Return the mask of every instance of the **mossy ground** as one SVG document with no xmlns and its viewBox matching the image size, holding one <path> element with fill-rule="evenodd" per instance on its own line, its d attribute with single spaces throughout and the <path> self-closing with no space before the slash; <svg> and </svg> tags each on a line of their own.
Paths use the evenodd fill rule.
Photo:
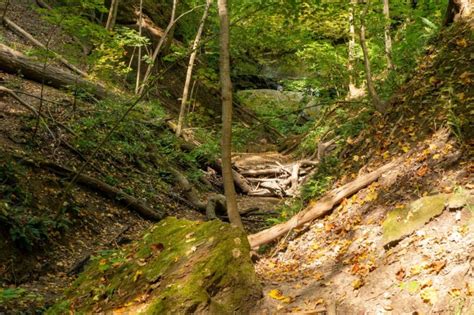
<svg viewBox="0 0 474 315">
<path fill-rule="evenodd" d="M 72 309 L 77 313 L 118 310 L 125 311 L 138 310 L 142 313 L 151 314 L 175 313 L 207 311 L 222 314 L 228 314 L 236 312 L 244 313 L 250 305 L 249 301 L 258 299 L 260 295 L 260 286 L 256 278 L 249 254 L 249 246 L 244 233 L 239 229 L 218 221 L 212 221 L 204 223 L 169 218 L 151 228 L 144 236 L 142 240 L 120 251 L 107 251 L 94 258 L 85 271 L 65 294 L 64 300 L 59 302 L 50 309 L 46 314 L 59 314 L 65 309 Z"/>
</svg>

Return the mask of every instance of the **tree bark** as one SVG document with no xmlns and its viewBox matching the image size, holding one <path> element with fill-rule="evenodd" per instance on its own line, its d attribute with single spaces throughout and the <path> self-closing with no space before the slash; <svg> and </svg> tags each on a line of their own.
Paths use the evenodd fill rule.
<svg viewBox="0 0 474 315">
<path fill-rule="evenodd" d="M 248 238 L 251 248 L 256 248 L 262 245 L 270 242 L 284 235 L 293 229 L 301 226 L 306 223 L 323 216 L 328 213 L 345 198 L 347 198 L 378 179 L 382 175 L 393 168 L 398 165 L 399 161 L 395 161 L 381 167 L 378 169 L 372 172 L 359 177 L 356 180 L 331 191 L 322 198 L 313 206 L 311 206 L 298 214 L 292 217 L 289 221 L 273 226 L 270 228 L 249 236 Z"/>
<path fill-rule="evenodd" d="M 390 33 L 391 22 L 390 17 L 389 0 L 384 0 L 384 5 L 383 9 L 385 20 L 384 34 L 385 40 L 385 50 L 387 62 L 387 66 L 388 70 L 392 70 L 394 66 L 393 67 L 392 54 L 392 41 Z"/>
<path fill-rule="evenodd" d="M 220 22 L 220 74 L 222 101 L 222 163 L 222 172 L 229 219 L 231 223 L 243 229 L 243 225 L 238 211 L 235 188 L 234 186 L 231 161 L 232 119 L 232 84 L 230 74 L 230 53 L 229 49 L 230 43 L 230 24 L 228 12 L 228 5 L 227 0 L 218 0 L 218 7 Z"/>
<path fill-rule="evenodd" d="M 173 4 L 171 17 L 168 25 L 163 35 L 160 39 L 152 55 L 152 63 L 148 65 L 147 69 L 143 78 L 142 84 L 139 90 L 139 94 L 142 94 L 144 90 L 146 81 L 148 80 L 151 75 L 151 72 L 156 62 L 158 56 L 166 39 L 172 28 L 176 22 L 176 12 L 177 8 L 178 0 L 173 0 Z"/>
<path fill-rule="evenodd" d="M 51 51 L 44 45 L 18 25 L 6 17 L 3 17 L 3 24 L 11 30 L 18 35 L 23 37 L 32 43 L 36 46 L 41 48 L 45 50 Z M 57 53 L 52 52 L 56 59 L 57 59 L 64 65 L 71 70 L 84 77 L 87 77 L 87 73 L 84 72 L 75 66 L 70 63 L 63 57 Z"/>
<path fill-rule="evenodd" d="M 348 98 L 351 99 L 355 96 L 357 88 L 355 81 L 354 67 L 355 59 L 355 28 L 354 24 L 355 12 L 355 5 L 357 0 L 351 0 L 349 11 L 349 31 L 350 37 L 348 45 L 348 61 L 347 68 L 349 76 L 349 93 Z"/>
<path fill-rule="evenodd" d="M 142 53 L 142 46 L 141 44 L 138 48 L 137 70 L 136 80 L 135 93 L 136 94 L 140 93 L 139 92 L 140 78 L 141 73 Z M 143 20 L 143 0 L 140 0 L 139 9 L 139 15 L 138 19 L 139 27 L 139 35 L 142 36 Z"/>
<path fill-rule="evenodd" d="M 186 110 L 188 103 L 189 90 L 191 82 L 194 65 L 195 61 L 198 51 L 197 49 L 200 42 L 206 19 L 208 15 L 209 9 L 212 3 L 212 0 L 206 0 L 206 6 L 198 29 L 192 48 L 192 52 L 189 61 L 182 98 L 176 134 L 179 137 L 185 121 Z"/>
<path fill-rule="evenodd" d="M 106 28 L 108 31 L 112 31 L 115 25 L 118 11 L 119 0 L 112 0 L 111 3 L 111 5 L 109 11 L 108 18 L 106 24 Z"/>
<path fill-rule="evenodd" d="M 57 67 L 49 66 L 43 69 L 43 64 L 32 59 L 13 49 L 0 43 L 0 69 L 13 74 L 21 73 L 26 78 L 41 83 L 44 79 L 44 84 L 57 88 L 65 88 L 65 89 L 77 86 L 78 88 L 83 89 L 98 99 L 102 99 L 114 95 L 108 92 L 102 85 L 86 80 L 80 76 L 71 73 Z"/>
<path fill-rule="evenodd" d="M 382 113 L 384 113 L 386 109 L 384 103 L 380 99 L 377 93 L 372 79 L 370 62 L 368 49 L 366 44 L 365 29 L 365 19 L 367 15 L 368 9 L 370 5 L 370 1 L 367 1 L 366 5 L 360 20 L 360 30 L 359 34 L 360 38 L 360 43 L 363 51 L 365 68 L 367 84 L 368 89 L 370 98 L 376 110 Z"/>
<path fill-rule="evenodd" d="M 470 16 L 471 11 L 472 9 L 472 5 L 470 0 L 449 0 L 445 16 L 444 23 L 445 26 L 449 25 L 458 19 Z"/>
</svg>

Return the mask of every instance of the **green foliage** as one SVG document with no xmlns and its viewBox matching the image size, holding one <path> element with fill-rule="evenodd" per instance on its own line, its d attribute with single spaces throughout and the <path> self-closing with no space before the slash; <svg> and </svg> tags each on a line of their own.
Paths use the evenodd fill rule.
<svg viewBox="0 0 474 315">
<path fill-rule="evenodd" d="M 30 251 L 37 245 L 43 244 L 49 240 L 51 235 L 66 231 L 72 223 L 68 217 L 77 213 L 77 208 L 71 203 L 67 203 L 61 212 L 62 216 L 54 216 L 43 209 L 40 209 L 33 199 L 32 187 L 23 181 L 28 176 L 24 167 L 6 158 L 0 160 L 0 228 L 8 233 L 11 240 L 20 248 Z"/>
<path fill-rule="evenodd" d="M 317 199 L 327 192 L 329 188 L 331 188 L 334 181 L 337 178 L 338 172 L 337 170 L 340 162 L 337 158 L 333 156 L 329 156 L 321 161 L 318 170 L 308 182 L 303 186 L 302 191 L 302 196 L 303 200 L 308 201 L 312 199 Z"/>
<path fill-rule="evenodd" d="M 271 225 L 273 225 L 281 223 L 286 221 L 301 211 L 304 207 L 304 203 L 303 199 L 299 198 L 295 198 L 290 200 L 286 202 L 277 209 L 278 214 L 280 215 L 278 217 L 270 218 L 266 219 L 266 222 Z"/>
<path fill-rule="evenodd" d="M 29 291 L 23 288 L 0 288 L 0 305 L 4 306 L 7 305 L 12 305 L 15 303 L 30 304 L 35 302 L 39 302 L 43 300 L 43 297 L 33 292 L 29 292 Z"/>
</svg>

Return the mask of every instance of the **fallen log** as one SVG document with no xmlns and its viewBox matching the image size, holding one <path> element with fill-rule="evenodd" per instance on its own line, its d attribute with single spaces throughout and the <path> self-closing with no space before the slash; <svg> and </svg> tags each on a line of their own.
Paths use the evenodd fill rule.
<svg viewBox="0 0 474 315">
<path fill-rule="evenodd" d="M 77 176 L 77 183 L 101 193 L 104 196 L 123 205 L 125 207 L 133 210 L 143 217 L 150 220 L 157 221 L 161 220 L 165 216 L 164 212 L 156 210 L 152 208 L 143 202 L 119 189 L 112 186 L 102 181 L 87 175 L 82 174 L 78 174 L 74 171 L 68 168 L 49 161 L 32 160 L 23 156 L 17 156 L 23 162 L 37 168 L 47 169 L 59 176 L 68 178 Z"/>
<path fill-rule="evenodd" d="M 46 84 L 55 88 L 66 88 L 76 87 L 84 90 L 96 98 L 103 99 L 113 95 L 113 93 L 108 92 L 102 85 L 86 80 L 80 76 L 50 65 L 45 68 L 43 63 L 36 61 L 13 49 L 3 44 L 0 44 L 0 69 L 9 73 L 16 74 L 20 73 L 27 79 Z"/>
<path fill-rule="evenodd" d="M 309 207 L 293 217 L 288 221 L 277 225 L 252 235 L 249 235 L 248 238 L 251 248 L 256 248 L 262 245 L 270 242 L 284 235 L 293 229 L 302 226 L 302 225 L 327 214 L 344 199 L 352 195 L 378 179 L 381 175 L 395 167 L 400 162 L 396 160 L 379 168 L 372 172 L 359 177 L 355 180 L 328 193 L 314 205 Z"/>
<path fill-rule="evenodd" d="M 83 71 L 73 65 L 58 53 L 52 51 L 47 47 L 18 25 L 6 17 L 3 17 L 3 24 L 11 30 L 18 35 L 23 37 L 28 40 L 36 46 L 48 51 L 52 52 L 55 58 L 58 60 L 68 68 L 83 77 L 89 76 Z"/>
</svg>

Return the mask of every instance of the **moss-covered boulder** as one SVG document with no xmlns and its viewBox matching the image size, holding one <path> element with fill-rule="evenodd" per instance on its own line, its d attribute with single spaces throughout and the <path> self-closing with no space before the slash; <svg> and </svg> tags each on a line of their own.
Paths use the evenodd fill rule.
<svg viewBox="0 0 474 315">
<path fill-rule="evenodd" d="M 234 313 L 245 314 L 261 295 L 261 287 L 256 277 L 249 253 L 250 249 L 245 234 L 239 229 L 219 221 L 197 222 L 167 218 L 149 230 L 141 240 L 121 250 L 103 252 L 94 258 L 70 289 L 65 292 L 64 298 L 48 310 L 47 314 L 60 314 L 71 310 L 75 313 L 94 313 L 98 312 L 128 314 L 174 314 L 193 313 L 230 314 Z"/>
<path fill-rule="evenodd" d="M 383 229 L 383 234 L 384 246 L 389 246 L 396 243 L 404 237 L 412 233 L 421 227 L 433 218 L 441 214 L 445 208 L 446 203 L 449 199 L 450 195 L 446 194 L 439 194 L 437 195 L 424 197 L 417 200 L 405 207 L 395 209 L 389 212 L 385 220 L 382 225 Z"/>
</svg>

